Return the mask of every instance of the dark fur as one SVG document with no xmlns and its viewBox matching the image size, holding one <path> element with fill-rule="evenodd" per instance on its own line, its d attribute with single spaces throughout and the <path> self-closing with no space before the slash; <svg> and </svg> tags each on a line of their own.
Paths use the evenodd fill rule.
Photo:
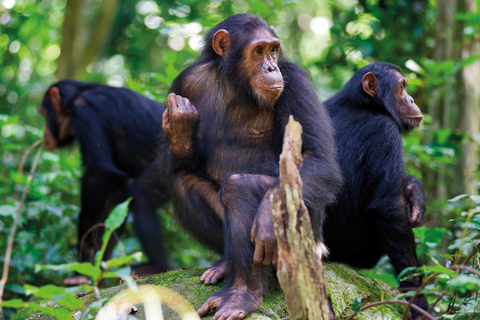
<svg viewBox="0 0 480 320">
<path fill-rule="evenodd" d="M 403 157 L 403 145 L 400 134 L 406 130 L 397 115 L 394 91 L 397 79 L 393 70 L 400 71 L 398 67 L 391 64 L 378 62 L 369 65 L 358 71 L 339 93 L 324 103 L 332 119 L 339 155 L 339 161 L 345 181 L 337 203 L 327 208 L 327 217 L 324 227 L 325 242 L 330 251 L 330 260 L 343 262 L 356 267 L 373 268 L 383 254 L 388 254 L 397 275 L 406 268 L 418 266 L 412 229 L 409 223 L 403 188 L 415 178 L 406 175 Z M 373 72 L 378 80 L 378 94 L 374 99 L 362 90 L 362 77 L 369 72 Z M 422 280 L 417 277 L 402 282 L 401 287 L 418 287 Z M 414 302 L 421 307 L 428 310 L 427 300 L 423 297 Z M 417 183 L 422 195 L 421 186 Z"/>
<path fill-rule="evenodd" d="M 71 80 L 64 80 L 52 85 L 59 89 L 62 100 L 62 110 L 70 113 L 74 135 L 58 141 L 58 147 L 66 146 L 77 140 L 80 146 L 85 172 L 82 178 L 81 212 L 79 218 L 78 245 L 81 246 L 81 239 L 90 227 L 104 221 L 113 207 L 131 195 L 135 199 L 130 206 L 135 215 L 135 226 L 139 237 L 149 258 L 159 271 L 166 271 L 167 263 L 161 240 L 159 224 L 154 210 L 170 198 L 167 188 L 163 186 L 161 175 L 154 161 L 155 153 L 154 149 L 160 140 L 161 145 L 168 145 L 161 127 L 161 119 L 165 106 L 128 89 L 88 83 Z M 79 261 L 92 261 L 94 252 L 100 249 L 102 228 L 98 228 L 87 238 L 81 253 L 79 247 Z M 58 140 L 58 128 L 48 90 L 41 104 L 47 111 L 47 117 L 51 131 Z"/>
<path fill-rule="evenodd" d="M 186 171 L 209 182 L 219 192 L 219 196 L 226 209 L 225 226 L 198 193 L 183 187 L 176 189 L 173 197 L 175 212 L 186 229 L 204 244 L 220 253 L 225 253 L 231 282 L 234 278 L 240 277 L 249 283 L 254 248 L 250 240 L 250 232 L 257 211 L 266 191 L 277 185 L 279 172 L 278 162 L 282 146 L 285 127 L 291 114 L 303 127 L 303 151 L 308 154 L 300 171 L 304 182 L 304 198 L 311 217 L 317 241 L 322 241 L 322 229 L 325 207 L 333 202 L 341 183 L 340 171 L 335 158 L 336 153 L 332 129 L 327 113 L 318 100 L 306 72 L 280 54 L 278 65 L 284 80 L 284 90 L 273 108 L 265 108 L 253 95 L 245 75 L 243 56 L 246 44 L 253 40 L 251 35 L 260 27 L 276 37 L 273 31 L 263 20 L 248 14 L 241 14 L 230 17 L 216 26 L 205 37 L 206 46 L 199 60 L 182 72 L 174 81 L 171 91 L 189 99 L 197 109 L 200 116 L 195 144 L 196 165 L 179 167 L 173 172 L 173 180 L 177 182 L 180 173 Z M 219 29 L 226 29 L 232 37 L 231 54 L 223 58 L 217 55 L 211 48 L 212 38 Z M 270 118 L 274 127 L 261 138 L 253 138 L 248 135 L 249 126 L 269 126 Z M 264 176 L 260 180 L 244 174 L 255 174 Z M 224 248 L 224 236 L 227 242 Z M 179 181 L 178 186 L 185 186 Z"/>
</svg>

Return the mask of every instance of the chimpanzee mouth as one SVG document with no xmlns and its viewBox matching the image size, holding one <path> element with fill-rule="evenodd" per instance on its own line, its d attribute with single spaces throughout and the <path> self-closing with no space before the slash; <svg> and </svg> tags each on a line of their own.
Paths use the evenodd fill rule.
<svg viewBox="0 0 480 320">
<path fill-rule="evenodd" d="M 281 86 L 268 86 L 270 87 L 259 86 L 260 89 L 267 91 L 282 91 L 283 89 L 283 85 Z"/>
</svg>

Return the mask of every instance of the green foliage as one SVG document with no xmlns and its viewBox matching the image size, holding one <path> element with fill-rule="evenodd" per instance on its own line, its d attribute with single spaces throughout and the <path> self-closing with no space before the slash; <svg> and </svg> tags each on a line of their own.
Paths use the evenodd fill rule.
<svg viewBox="0 0 480 320">
<path fill-rule="evenodd" d="M 148 1 L 126 0 L 119 2 L 113 25 L 100 53 L 83 71 L 81 80 L 126 86 L 152 99 L 163 102 L 174 78 L 198 57 L 203 36 L 209 28 L 232 14 L 246 12 L 259 15 L 272 25 L 282 42 L 282 50 L 288 57 L 308 70 L 320 98 L 324 101 L 338 91 L 357 69 L 376 59 L 400 64 L 409 80 L 409 90 L 424 113 L 431 102 L 433 92 L 443 93 L 451 92 L 458 82 L 459 71 L 480 59 L 479 53 L 463 59 L 434 60 L 436 27 L 436 1 L 424 0 L 343 0 L 339 1 L 253 0 L 224 0 Z M 119 277 L 134 287 L 127 265 L 145 258 L 137 251 L 141 250 L 129 217 L 119 246 L 110 260 L 101 262 L 102 253 L 98 254 L 95 265 L 76 263 L 76 230 L 82 169 L 78 146 L 55 152 L 43 151 L 27 195 L 14 245 L 4 305 L 8 316 L 8 308 L 27 308 L 66 317 L 68 310 L 83 309 L 72 299 L 74 291 L 60 287 L 62 279 L 70 272 L 77 272 L 98 279 Z M 42 138 L 43 120 L 37 110 L 46 89 L 56 79 L 55 74 L 61 52 L 63 19 L 69 3 L 62 0 L 12 0 L 0 2 L 0 192 L 3 200 L 0 204 L 0 252 L 5 252 L 6 241 L 21 194 L 27 181 L 26 174 L 30 169 L 34 152 L 27 156 L 23 168 L 19 168 L 24 152 L 36 141 Z M 440 300 L 434 311 L 444 318 L 463 319 L 477 311 L 478 276 L 474 272 L 450 270 L 448 264 L 461 265 L 478 246 L 480 217 L 479 197 L 464 195 L 447 201 L 429 197 L 425 227 L 415 229 L 419 259 L 428 266 L 418 271 L 435 278 L 425 289 L 431 301 L 443 290 L 448 291 Z M 403 138 L 407 173 L 424 180 L 440 171 L 452 171 L 447 179 L 457 175 L 452 169 L 461 161 L 463 144 L 467 141 L 480 141 L 480 137 L 467 135 L 456 128 L 439 126 L 435 123 L 436 115 L 426 113 L 422 127 Z M 172 204 L 158 210 L 171 267 L 207 266 L 218 258 L 191 240 L 175 222 L 172 212 Z M 478 11 L 470 13 L 457 13 L 454 18 L 463 23 L 463 37 L 475 40 L 480 32 Z M 100 1 L 93 1 L 82 13 L 76 30 L 81 38 L 92 31 Z M 396 286 L 398 282 L 383 259 L 377 269 L 362 272 Z M 127 214 L 125 203 L 106 222 L 105 239 Z M 66 309 L 51 309 L 30 299 L 46 299 L 48 295 Z M 465 263 L 478 271 L 478 251 Z M 438 185 L 426 183 L 425 188 L 429 196 Z M 84 285 L 81 290 L 91 290 Z M 13 298 L 23 297 L 25 301 Z"/>
</svg>

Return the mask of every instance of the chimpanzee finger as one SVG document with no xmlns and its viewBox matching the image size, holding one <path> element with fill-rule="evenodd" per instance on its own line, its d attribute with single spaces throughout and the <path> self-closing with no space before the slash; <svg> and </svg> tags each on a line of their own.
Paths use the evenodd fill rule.
<svg viewBox="0 0 480 320">
<path fill-rule="evenodd" d="M 172 93 L 168 95 L 166 104 L 168 112 L 168 117 L 170 118 L 170 122 L 173 118 L 173 114 L 178 112 L 178 108 L 177 95 L 176 95 L 173 93 Z"/>
<path fill-rule="evenodd" d="M 177 107 L 176 111 L 183 114 L 187 112 L 186 107 L 185 100 L 182 96 L 178 95 L 176 97 L 177 103 Z"/>
<path fill-rule="evenodd" d="M 420 219 L 421 213 L 420 215 L 420 210 L 418 207 L 414 206 L 413 205 L 411 212 L 410 220 L 411 224 L 415 227 L 417 227 L 420 223 L 421 217 Z"/>
<path fill-rule="evenodd" d="M 176 95 L 174 93 L 170 93 L 167 97 L 166 104 L 167 109 L 169 109 L 169 110 L 176 107 L 177 102 Z"/>
<path fill-rule="evenodd" d="M 162 116 L 162 126 L 163 130 L 169 130 L 170 128 L 170 121 L 168 112 L 168 108 L 167 110 L 166 108 Z"/>
<path fill-rule="evenodd" d="M 253 262 L 258 265 L 261 264 L 262 261 L 264 256 L 264 246 L 262 243 L 256 242 L 255 246 L 255 250 L 253 258 Z"/>
<path fill-rule="evenodd" d="M 265 248 L 265 254 L 262 263 L 264 265 L 270 265 L 272 262 L 272 258 L 274 251 L 275 248 L 274 247 L 272 244 L 267 242 Z"/>
</svg>

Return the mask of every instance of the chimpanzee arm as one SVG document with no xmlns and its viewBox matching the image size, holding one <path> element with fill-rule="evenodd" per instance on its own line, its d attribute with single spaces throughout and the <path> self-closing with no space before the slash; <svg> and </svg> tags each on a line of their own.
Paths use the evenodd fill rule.
<svg viewBox="0 0 480 320">
<path fill-rule="evenodd" d="M 311 218 L 316 240 L 323 255 L 323 243 L 322 228 L 325 215 L 324 211 L 326 206 L 334 201 L 341 184 L 341 175 L 339 166 L 335 158 L 336 153 L 332 128 L 327 113 L 318 100 L 304 70 L 297 66 L 289 63 L 280 66 L 285 80 L 284 91 L 277 103 L 277 124 L 286 125 L 289 116 L 293 115 L 294 119 L 300 122 L 303 128 L 302 141 L 302 150 L 304 161 L 300 172 L 303 182 L 303 196 Z M 270 200 L 271 188 L 265 194 L 254 222 L 251 237 L 255 244 L 254 263 L 268 264 L 276 260 L 275 249 L 276 245 L 271 212 Z M 284 132 L 279 132 L 278 137 L 280 142 L 278 148 L 282 144 Z"/>
<path fill-rule="evenodd" d="M 82 155 L 84 166 L 103 172 L 125 176 L 124 172 L 117 168 L 114 162 L 113 155 L 112 145 L 108 136 L 108 122 L 100 117 L 98 110 L 94 110 L 100 102 L 94 99 L 101 97 L 87 96 L 81 96 L 75 100 L 71 110 L 72 115 L 71 119 L 76 138 L 79 143 Z"/>
<path fill-rule="evenodd" d="M 418 267 L 418 263 L 413 232 L 407 216 L 402 189 L 405 182 L 405 171 L 403 159 L 403 144 L 397 127 L 392 121 L 382 123 L 382 119 L 372 119 L 372 124 L 367 126 L 372 130 L 370 137 L 377 137 L 365 143 L 364 162 L 368 168 L 364 183 L 364 189 L 362 199 L 370 199 L 366 213 L 367 217 L 377 229 L 380 235 L 380 244 L 389 257 L 396 274 L 397 275 L 407 268 Z M 400 288 L 406 288 L 419 287 L 422 280 L 418 275 L 404 280 L 400 284 Z M 420 296 L 414 303 L 424 309 L 428 309 L 428 304 L 424 296 Z"/>
<path fill-rule="evenodd" d="M 417 227 L 422 221 L 425 213 L 426 207 L 426 202 L 423 190 L 423 183 L 414 177 L 406 174 L 402 182 L 402 189 L 405 199 L 410 210 L 410 214 L 409 219 L 412 226 Z"/>
<path fill-rule="evenodd" d="M 336 149 L 334 139 L 333 129 L 326 111 L 319 101 L 304 69 L 290 63 L 280 66 L 285 78 L 285 89 L 279 101 L 280 117 L 287 118 L 286 112 L 292 115 L 296 121 L 299 121 L 303 128 L 302 141 L 302 148 L 304 159 L 303 166 L 300 171 L 304 186 L 303 195 L 308 208 L 316 207 L 323 211 L 324 208 L 335 200 L 337 193 L 340 189 L 342 180 L 340 168 L 336 160 Z M 313 225 L 319 225 L 322 221 L 315 221 Z"/>
<path fill-rule="evenodd" d="M 169 142 L 170 158 L 173 169 L 173 183 L 177 186 L 176 191 L 176 195 L 182 195 L 182 198 L 189 199 L 194 203 L 201 202 L 206 203 L 214 211 L 217 218 L 223 221 L 224 217 L 224 208 L 218 196 L 218 191 L 219 187 L 207 180 L 199 176 L 195 173 L 195 169 L 198 164 L 195 158 L 194 145 L 194 137 L 199 116 L 197 110 L 188 99 L 172 93 L 167 97 L 167 109 L 164 113 L 162 122 L 162 126 Z"/>
</svg>

